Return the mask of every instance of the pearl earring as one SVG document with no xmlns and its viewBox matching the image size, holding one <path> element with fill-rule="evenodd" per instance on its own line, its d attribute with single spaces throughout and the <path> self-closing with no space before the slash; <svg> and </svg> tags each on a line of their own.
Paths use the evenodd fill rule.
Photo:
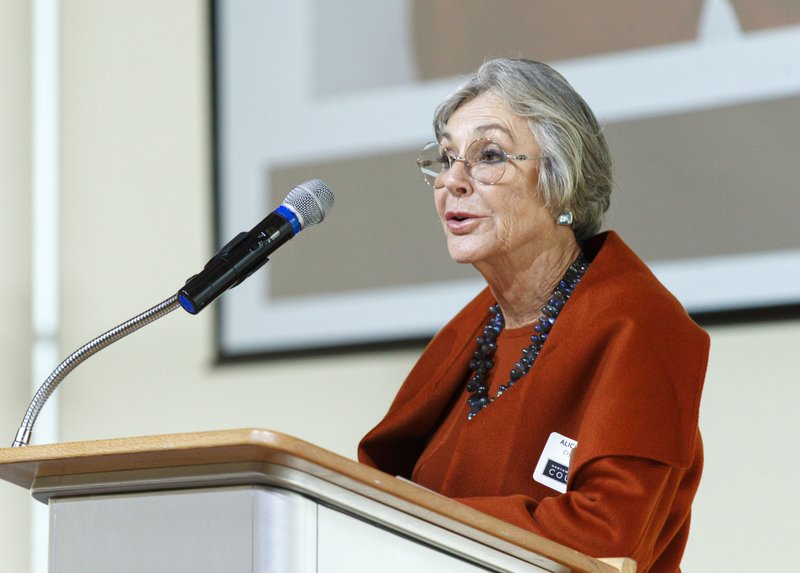
<svg viewBox="0 0 800 573">
<path fill-rule="evenodd" d="M 558 215 L 557 220 L 557 224 L 564 226 L 569 226 L 573 224 L 574 218 L 572 211 L 565 211 Z"/>
</svg>

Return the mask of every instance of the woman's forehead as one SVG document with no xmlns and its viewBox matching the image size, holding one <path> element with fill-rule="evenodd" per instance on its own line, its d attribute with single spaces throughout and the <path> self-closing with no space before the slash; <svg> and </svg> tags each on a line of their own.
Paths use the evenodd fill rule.
<svg viewBox="0 0 800 573">
<path fill-rule="evenodd" d="M 487 92 L 476 97 L 461 105 L 450 117 L 441 136 L 442 140 L 456 141 L 470 138 L 491 136 L 495 137 L 504 135 L 513 140 L 517 140 L 526 131 L 530 133 L 526 119 L 514 113 L 504 101 L 497 96 Z"/>
</svg>

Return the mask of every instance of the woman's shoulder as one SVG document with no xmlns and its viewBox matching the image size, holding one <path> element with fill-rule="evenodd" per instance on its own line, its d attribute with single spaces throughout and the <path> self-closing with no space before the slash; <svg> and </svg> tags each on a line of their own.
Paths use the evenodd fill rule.
<svg viewBox="0 0 800 573">
<path fill-rule="evenodd" d="M 614 233 L 604 233 L 587 246 L 588 255 L 594 257 L 590 268 L 576 289 L 563 315 L 559 336 L 570 339 L 569 349 L 581 364 L 591 382 L 587 397 L 592 403 L 587 409 L 580 461 L 606 455 L 624 455 L 653 459 L 680 467 L 688 467 L 693 457 L 699 405 L 708 357 L 709 337 L 691 318 L 680 303 L 659 281 L 635 253 Z M 604 417 L 611 411 L 620 418 L 616 425 Z M 581 332 L 573 341 L 574 332 Z"/>
<path fill-rule="evenodd" d="M 592 263 L 576 293 L 576 299 L 585 298 L 584 303 L 591 308 L 592 314 L 613 322 L 618 326 L 621 321 L 633 328 L 639 327 L 648 330 L 657 325 L 657 331 L 667 336 L 687 336 L 698 341 L 708 339 L 707 334 L 694 322 L 678 299 L 663 285 L 646 264 L 614 231 L 607 231 L 590 239 L 585 245 L 585 250 Z"/>
</svg>

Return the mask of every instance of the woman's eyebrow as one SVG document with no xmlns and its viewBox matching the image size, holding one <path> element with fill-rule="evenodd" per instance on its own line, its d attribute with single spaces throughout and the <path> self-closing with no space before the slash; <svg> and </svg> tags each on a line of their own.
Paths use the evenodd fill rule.
<svg viewBox="0 0 800 573">
<path fill-rule="evenodd" d="M 507 127 L 502 124 L 498 123 L 492 123 L 488 124 L 484 124 L 477 127 L 472 132 L 479 135 L 483 135 L 488 132 L 496 130 L 500 131 L 504 133 L 513 140 L 513 136 L 511 132 Z M 441 134 L 441 139 L 451 140 L 452 138 L 451 134 L 446 131 Z"/>
<path fill-rule="evenodd" d="M 493 123 L 489 124 L 485 124 L 477 127 L 475 130 L 476 133 L 484 134 L 490 131 L 498 130 L 513 138 L 511 131 L 503 125 L 498 123 Z"/>
</svg>

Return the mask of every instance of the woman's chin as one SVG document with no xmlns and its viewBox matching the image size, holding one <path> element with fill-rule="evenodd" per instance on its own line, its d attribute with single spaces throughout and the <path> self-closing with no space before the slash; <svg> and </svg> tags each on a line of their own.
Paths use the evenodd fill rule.
<svg viewBox="0 0 800 573">
<path fill-rule="evenodd" d="M 455 262 L 462 264 L 475 264 L 486 259 L 495 251 L 495 245 L 493 241 L 487 241 L 485 237 L 470 235 L 465 236 L 449 235 L 447 238 L 447 246 L 451 259 Z"/>
<path fill-rule="evenodd" d="M 479 251 L 469 249 L 453 248 L 449 248 L 449 253 L 452 260 L 457 263 L 462 264 L 473 264 L 479 261 L 483 257 L 480 257 Z"/>
</svg>

